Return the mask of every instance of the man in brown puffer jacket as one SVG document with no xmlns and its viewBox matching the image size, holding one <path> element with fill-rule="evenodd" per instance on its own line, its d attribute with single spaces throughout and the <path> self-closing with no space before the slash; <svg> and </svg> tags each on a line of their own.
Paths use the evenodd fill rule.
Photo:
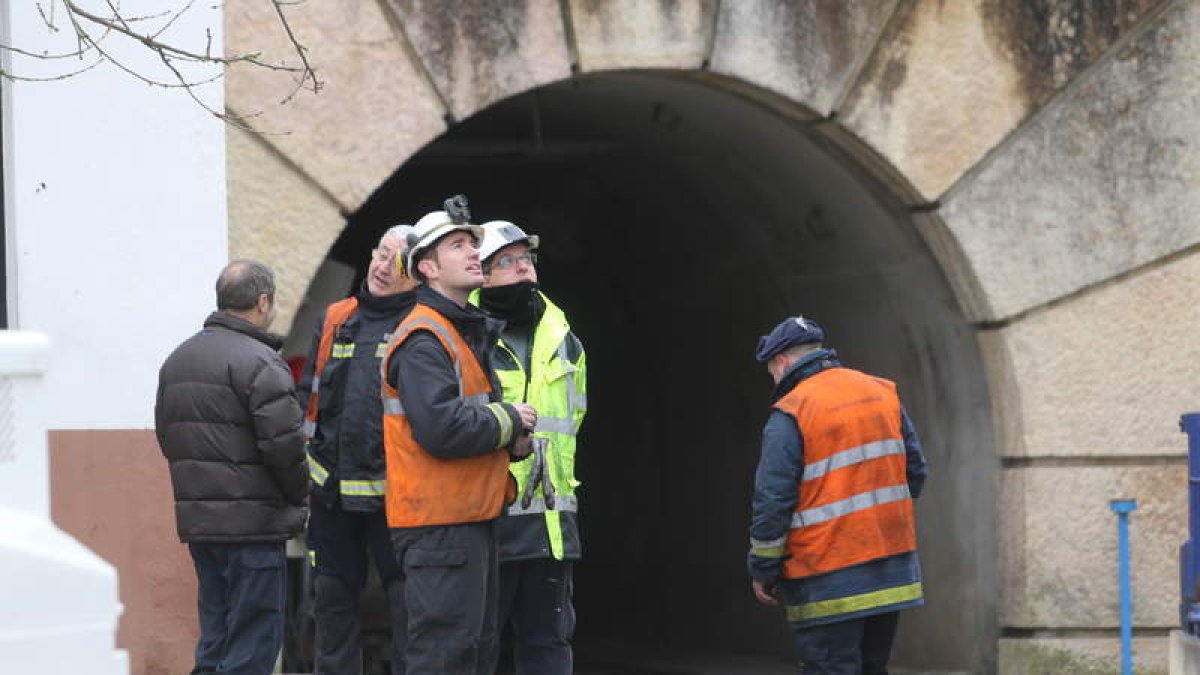
<svg viewBox="0 0 1200 675">
<path fill-rule="evenodd" d="M 255 261 L 234 261 L 221 272 L 216 285 L 218 310 L 207 317 L 202 330 L 179 346 L 161 367 L 155 410 L 157 439 L 170 466 L 178 534 L 191 550 L 199 583 L 198 604 L 201 631 L 193 674 L 228 673 L 259 675 L 271 673 L 282 643 L 286 579 L 284 542 L 304 529 L 307 482 L 301 412 L 288 367 L 278 353 L 279 341 L 265 333 L 274 316 L 274 280 L 270 269 Z"/>
</svg>

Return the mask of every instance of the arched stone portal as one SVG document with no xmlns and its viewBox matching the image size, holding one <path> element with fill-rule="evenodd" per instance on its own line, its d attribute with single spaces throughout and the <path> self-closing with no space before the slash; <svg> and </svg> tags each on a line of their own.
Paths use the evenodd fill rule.
<svg viewBox="0 0 1200 675">
<path fill-rule="evenodd" d="M 457 190 L 470 195 L 477 219 L 510 218 L 542 236 L 544 254 L 539 267 L 548 291 L 562 303 L 589 349 L 593 406 L 581 440 L 582 520 L 588 557 L 578 574 L 581 645 L 607 638 L 628 646 L 658 642 L 681 654 L 709 651 L 786 655 L 789 645 L 778 615 L 754 606 L 744 572 L 750 490 L 770 381 L 750 356 L 757 337 L 784 316 L 801 312 L 820 320 L 847 362 L 897 380 L 920 429 L 937 476 L 919 508 L 930 604 L 907 621 L 897 652 L 898 663 L 959 670 L 992 660 L 996 634 L 995 456 L 984 372 L 973 332 L 907 212 L 795 122 L 712 83 L 663 73 L 596 74 L 546 87 L 503 101 L 462 123 L 414 156 L 352 216 L 330 256 L 355 266 L 400 213 L 414 219 Z"/>
<path fill-rule="evenodd" d="M 706 453 L 710 465 L 688 464 L 698 447 L 744 448 L 760 418 L 765 380 L 749 365 L 742 329 L 696 333 L 707 315 L 755 334 L 782 312 L 800 309 L 825 320 L 848 360 L 899 379 L 931 448 L 935 477 L 921 515 L 932 606 L 911 619 L 897 657 L 909 663 L 991 670 L 1018 672 L 1111 656 L 1117 642 L 1109 498 L 1139 498 L 1134 544 L 1139 658 L 1153 668 L 1164 663 L 1165 628 L 1174 622 L 1174 548 L 1183 537 L 1183 460 L 1172 416 L 1194 404 L 1199 321 L 1188 292 L 1200 280 L 1196 100 L 1200 4 L 1189 0 L 1132 0 L 1078 8 L 1068 1 L 1027 4 L 865 1 L 848 3 L 547 1 L 518 2 L 383 0 L 377 3 L 320 3 L 293 10 L 293 25 L 327 84 L 322 92 L 273 108 L 290 87 L 260 73 L 230 72 L 227 105 L 238 113 L 265 111 L 255 124 L 287 135 L 229 134 L 231 249 L 280 266 L 283 300 L 299 298 L 328 252 L 354 263 L 355 238 L 377 233 L 387 219 L 413 219 L 445 192 L 468 188 L 481 215 L 522 217 L 547 236 L 546 280 L 567 301 L 596 357 L 613 365 L 595 374 L 601 391 L 645 399 L 633 429 L 598 406 L 586 432 L 639 478 L 639 501 L 607 502 L 608 464 L 587 466 L 592 518 L 638 523 L 631 533 L 587 520 L 590 558 L 628 586 L 619 605 L 598 603 L 617 586 L 580 587 L 581 630 L 619 637 L 618 623 L 674 643 L 786 649 L 770 618 L 747 607 L 740 567 L 749 466 L 745 455 Z M 238 1 L 228 5 L 229 42 L 272 55 L 269 6 Z M 695 394 L 722 380 L 738 393 L 699 413 L 665 391 L 603 379 L 626 371 Z M 619 545 L 645 562 L 646 572 L 602 557 Z M 550 199 L 517 178 L 538 175 L 559 189 Z M 587 133 L 563 142 L 549 132 L 552 119 Z M 657 592 L 670 600 L 632 613 L 629 600 Z M 726 498 L 703 501 L 693 485 L 722 490 Z M 943 652 L 941 638 L 977 641 Z M 704 606 L 687 591 L 704 580 Z M 661 265 L 670 278 L 648 284 Z"/>
</svg>

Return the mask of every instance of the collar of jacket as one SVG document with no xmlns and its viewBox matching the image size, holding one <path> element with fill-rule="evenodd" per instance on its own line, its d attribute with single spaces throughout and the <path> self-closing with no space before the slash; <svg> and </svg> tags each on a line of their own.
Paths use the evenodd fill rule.
<svg viewBox="0 0 1200 675">
<path fill-rule="evenodd" d="M 365 281 L 356 296 L 360 311 L 369 314 L 377 314 L 381 316 L 394 315 L 407 312 L 417 301 L 416 289 L 392 295 L 382 296 L 374 296 L 368 291 Z"/>
<path fill-rule="evenodd" d="M 469 340 L 473 336 L 483 339 L 485 344 L 492 344 L 498 338 L 504 322 L 489 317 L 477 307 L 469 303 L 465 307 L 461 307 L 445 296 L 423 283 L 416 290 L 416 301 L 429 306 L 455 324 L 462 335 Z"/>
<path fill-rule="evenodd" d="M 772 403 L 777 401 L 791 391 L 799 382 L 824 370 L 842 366 L 835 351 L 831 349 L 821 349 L 804 356 L 791 366 L 775 388 L 772 397 Z"/>
<path fill-rule="evenodd" d="M 204 328 L 215 327 L 220 327 L 247 335 L 265 344 L 276 351 L 282 348 L 283 344 L 282 339 L 269 333 L 249 322 L 226 312 L 218 310 L 209 315 L 204 323 Z"/>
</svg>

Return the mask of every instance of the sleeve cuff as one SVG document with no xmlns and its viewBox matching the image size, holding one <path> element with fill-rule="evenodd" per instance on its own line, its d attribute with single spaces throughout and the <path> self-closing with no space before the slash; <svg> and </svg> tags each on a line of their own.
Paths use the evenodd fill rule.
<svg viewBox="0 0 1200 675">
<path fill-rule="evenodd" d="M 501 402 L 494 402 L 486 405 L 486 408 L 496 417 L 499 427 L 499 437 L 496 448 L 503 448 L 509 446 L 514 438 L 514 433 L 520 422 L 515 410 L 512 406 Z"/>
</svg>

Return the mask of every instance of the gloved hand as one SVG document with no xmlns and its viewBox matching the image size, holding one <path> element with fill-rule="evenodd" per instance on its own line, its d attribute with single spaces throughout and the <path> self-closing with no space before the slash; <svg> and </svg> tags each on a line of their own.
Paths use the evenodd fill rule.
<svg viewBox="0 0 1200 675">
<path fill-rule="evenodd" d="M 523 430 L 513 442 L 510 451 L 510 455 L 513 461 L 518 461 L 523 459 L 528 456 L 533 452 L 532 435 L 529 431 Z"/>
</svg>

